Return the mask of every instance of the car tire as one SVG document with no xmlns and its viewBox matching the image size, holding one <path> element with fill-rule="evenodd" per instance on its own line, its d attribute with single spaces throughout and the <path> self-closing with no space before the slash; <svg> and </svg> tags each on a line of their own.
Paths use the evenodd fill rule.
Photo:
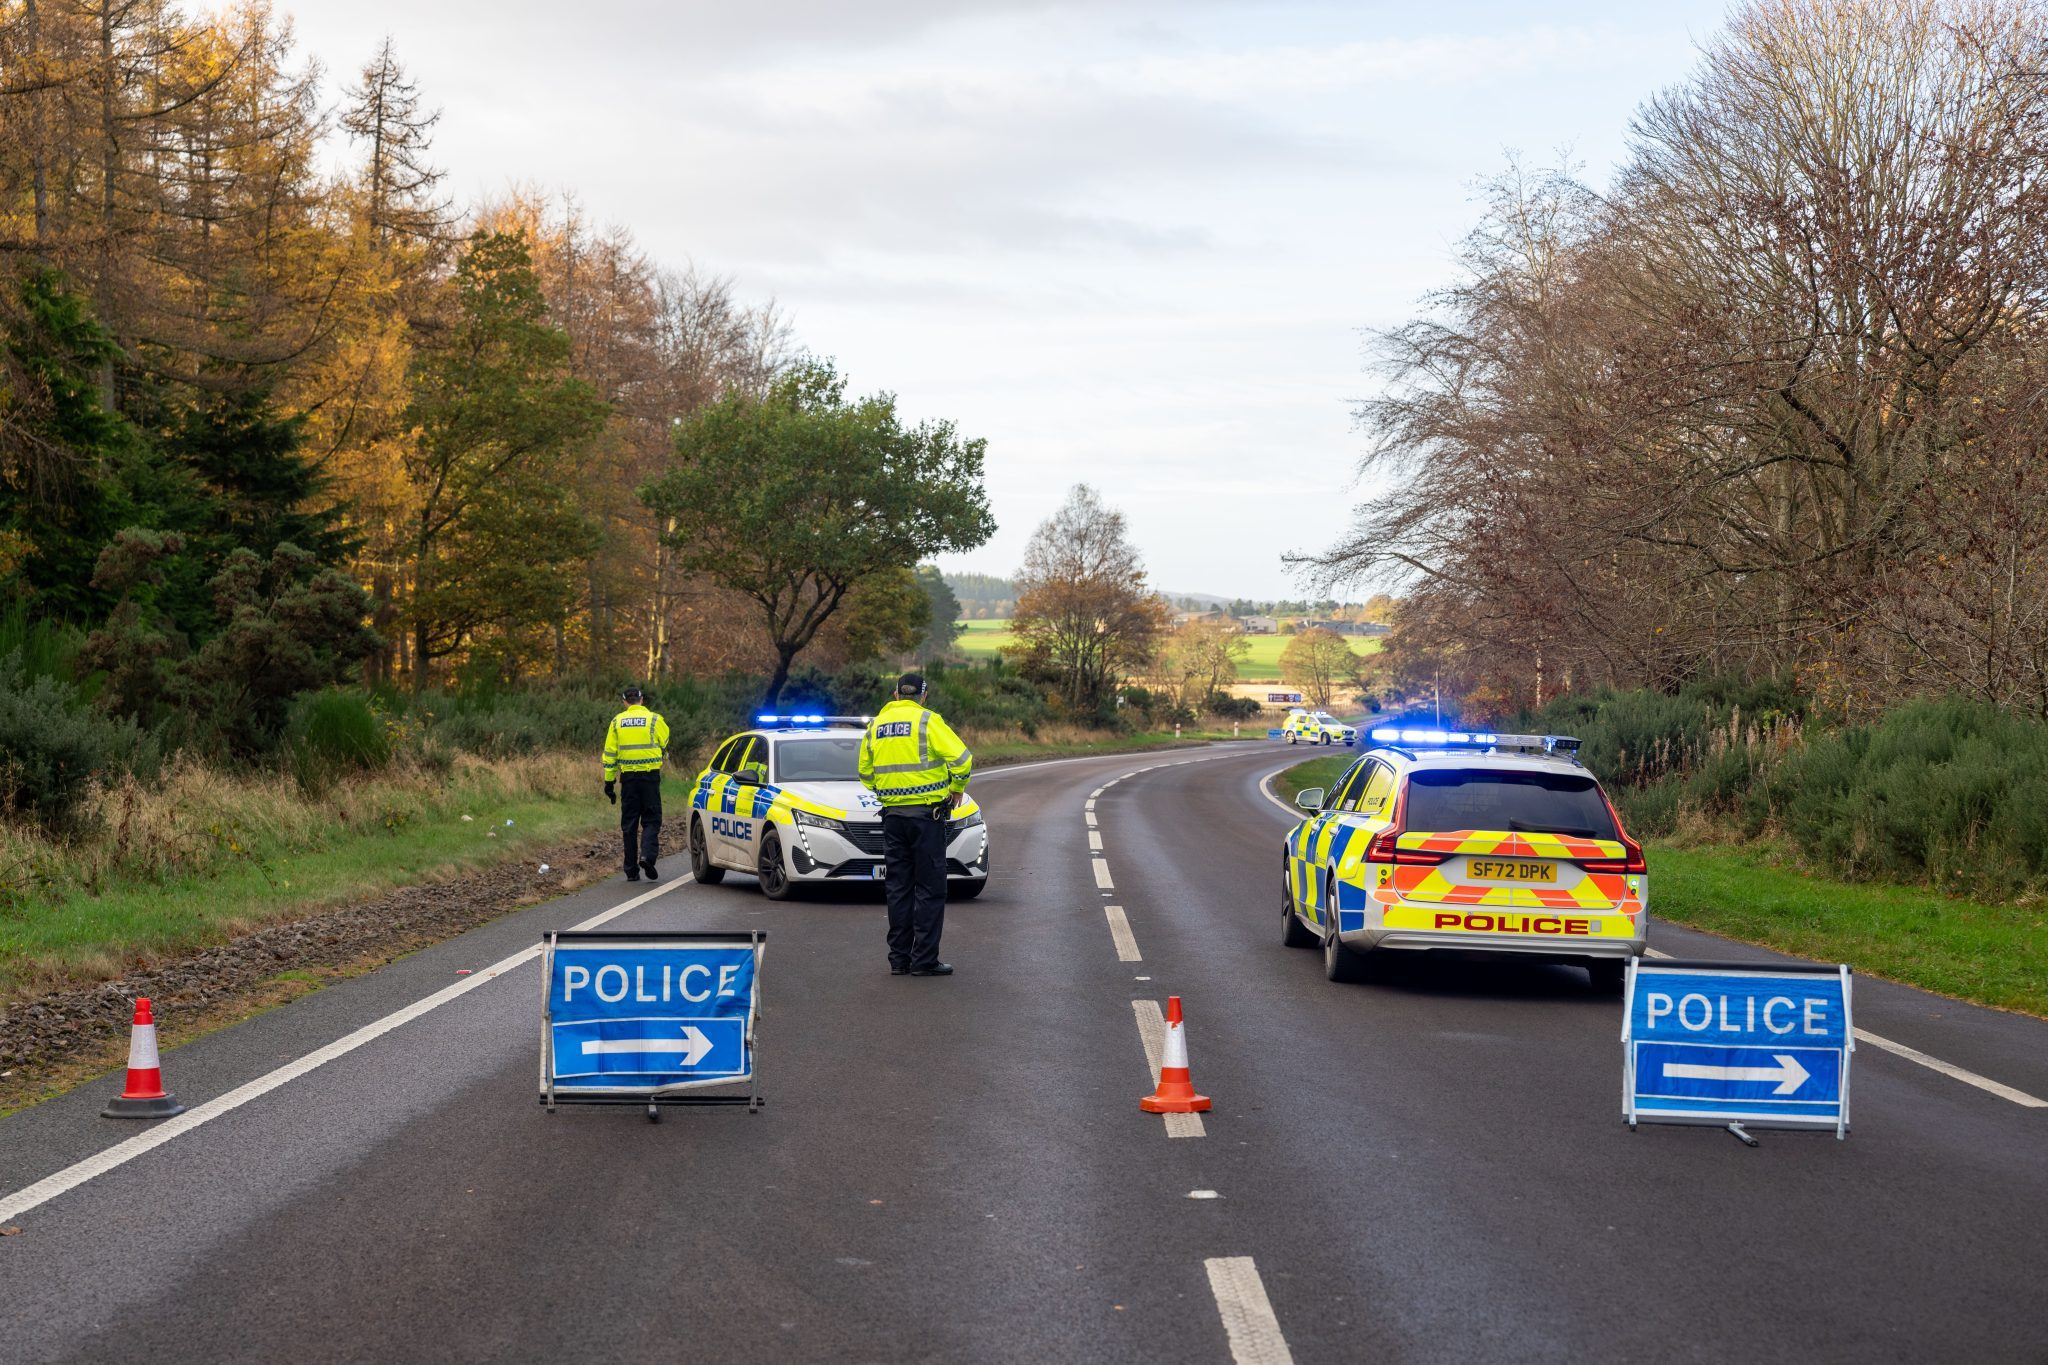
<svg viewBox="0 0 2048 1365">
<path fill-rule="evenodd" d="M 1283 856 L 1283 892 L 1282 896 L 1283 924 L 1282 945 L 1289 948 L 1311 948 L 1319 945 L 1318 937 L 1301 921 L 1292 897 L 1290 877 Z"/>
<path fill-rule="evenodd" d="M 1625 987 L 1627 962 L 1622 959 L 1602 958 L 1594 958 L 1585 960 L 1591 989 L 1594 994 L 1602 996 L 1619 996 Z"/>
<path fill-rule="evenodd" d="M 1364 981 L 1367 975 L 1366 964 L 1362 955 L 1344 944 L 1333 927 L 1322 940 L 1326 978 L 1332 982 L 1354 983 Z"/>
<path fill-rule="evenodd" d="M 1288 732 L 1286 738 L 1289 745 L 1294 745 L 1299 742 L 1297 733 L 1292 732 Z"/>
<path fill-rule="evenodd" d="M 726 870 L 715 865 L 709 860 L 708 849 L 701 819 L 693 817 L 691 821 L 688 843 L 689 858 L 693 881 L 705 885 L 716 885 L 723 881 Z"/>
<path fill-rule="evenodd" d="M 953 881 L 948 885 L 947 896 L 949 901 L 974 899 L 982 893 L 988 883 L 986 878 Z"/>
<path fill-rule="evenodd" d="M 762 893 L 771 901 L 785 901 L 792 898 L 794 889 L 783 854 L 779 833 L 771 826 L 764 832 L 760 851 L 756 864 L 756 873 Z"/>
<path fill-rule="evenodd" d="M 1332 742 L 1332 737 L 1326 732 L 1320 736 L 1318 743 L 1327 746 Z"/>
</svg>

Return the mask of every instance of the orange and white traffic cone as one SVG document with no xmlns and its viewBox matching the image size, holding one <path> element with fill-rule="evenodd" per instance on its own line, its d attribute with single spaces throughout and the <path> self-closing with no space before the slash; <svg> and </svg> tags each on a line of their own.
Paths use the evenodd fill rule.
<svg viewBox="0 0 2048 1365">
<path fill-rule="evenodd" d="M 1196 1093 L 1191 1081 L 1180 997 L 1170 995 L 1167 1006 L 1164 1054 L 1155 1093 L 1141 1098 L 1140 1109 L 1149 1113 L 1191 1113 L 1211 1110 L 1212 1103 L 1209 1097 Z"/>
<path fill-rule="evenodd" d="M 163 1088 L 155 1026 L 149 998 L 138 998 L 133 1021 L 126 1084 L 122 1095 L 110 1101 L 101 1114 L 106 1117 L 127 1118 L 161 1118 L 183 1113 L 185 1107 Z"/>
</svg>

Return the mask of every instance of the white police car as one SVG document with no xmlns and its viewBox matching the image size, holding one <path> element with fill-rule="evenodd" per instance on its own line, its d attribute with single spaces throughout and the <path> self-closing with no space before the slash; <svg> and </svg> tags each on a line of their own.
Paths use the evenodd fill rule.
<svg viewBox="0 0 2048 1365">
<path fill-rule="evenodd" d="M 1310 710 L 1295 707 L 1288 714 L 1281 733 L 1288 743 L 1342 744 L 1348 746 L 1357 740 L 1357 728 L 1341 721 L 1325 710 Z"/>
<path fill-rule="evenodd" d="M 690 805 L 688 843 L 693 877 L 702 884 L 717 884 L 728 869 L 753 874 L 767 897 L 782 901 L 801 883 L 881 882 L 884 850 L 880 802 L 858 779 L 858 752 L 868 718 L 814 715 L 763 715 L 755 728 L 725 740 L 697 779 Z M 988 844 L 984 816 L 969 796 L 952 814 L 947 851 L 948 899 L 972 899 L 984 889 L 988 872 Z"/>
<path fill-rule="evenodd" d="M 1561 736 L 1514 735 L 1388 726 L 1370 730 L 1367 749 L 1329 789 L 1302 790 L 1296 802 L 1311 815 L 1287 835 L 1283 853 L 1283 942 L 1292 947 L 1321 947 L 1330 980 L 1353 980 L 1397 951 L 1458 950 L 1527 955 L 1583 964 L 1597 990 L 1619 992 L 1629 957 L 1642 955 L 1647 944 L 1649 881 L 1643 850 L 1628 834 L 1599 783 L 1576 759 L 1578 740 Z"/>
</svg>

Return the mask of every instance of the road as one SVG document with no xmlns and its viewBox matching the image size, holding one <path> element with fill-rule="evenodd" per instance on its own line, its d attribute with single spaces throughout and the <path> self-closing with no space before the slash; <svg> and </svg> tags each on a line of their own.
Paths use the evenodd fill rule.
<svg viewBox="0 0 2048 1365">
<path fill-rule="evenodd" d="M 1251 745 L 1002 769 L 978 779 L 1000 863 L 986 896 L 948 912 L 949 980 L 888 976 L 877 904 L 843 900 L 770 905 L 740 876 L 719 887 L 606 883 L 531 909 L 166 1054 L 167 1080 L 203 1120 L 138 1154 L 115 1145 L 145 1130 L 94 1117 L 111 1086 L 100 1083 L 0 1122 L 0 1285 L 0 1360 L 458 1360 L 496 1358 L 947 1361 L 2048 1360 L 2048 1111 L 2013 1099 L 2048 1095 L 2048 1024 L 1861 980 L 1856 1023 L 2005 1094 L 1874 1045 L 1858 1051 L 1852 1137 L 1767 1133 L 1753 1151 L 1716 1129 L 1626 1128 L 1620 1121 L 1619 1009 L 1562 966 L 1421 962 L 1381 985 L 1328 984 L 1318 954 L 1279 946 L 1279 837 L 1290 822 L 1259 784 L 1299 754 Z M 477 978 L 538 939 L 626 904 L 607 928 L 769 928 L 759 1069 L 766 1111 L 682 1110 L 650 1125 L 633 1109 L 540 1110 L 534 1099 L 538 972 L 530 959 Z M 1137 1111 L 1151 1080 L 1138 1022 L 1171 992 L 1185 997 L 1195 1081 L 1217 1104 L 1198 1126 Z M 1652 945 L 1680 956 L 1767 956 L 1659 924 Z M 23 1191 L 56 1174 L 69 1188 L 22 1209 Z M 1085 817 L 1094 814 L 1108 890 L 1100 887 Z"/>
</svg>

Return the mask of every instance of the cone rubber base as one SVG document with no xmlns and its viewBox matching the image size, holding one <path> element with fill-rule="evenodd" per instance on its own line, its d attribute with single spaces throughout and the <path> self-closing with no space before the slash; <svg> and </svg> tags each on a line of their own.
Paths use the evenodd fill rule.
<svg viewBox="0 0 2048 1365">
<path fill-rule="evenodd" d="M 1209 1097 L 1197 1094 L 1191 1094 L 1184 1096 L 1164 1097 L 1155 1094 L 1141 1098 L 1140 1107 L 1142 1111 L 1150 1113 L 1186 1113 L 1211 1111 L 1212 1103 Z"/>
<path fill-rule="evenodd" d="M 158 1097 L 144 1098 L 115 1097 L 102 1111 L 102 1117 L 145 1119 L 166 1118 L 185 1112 L 185 1107 L 170 1093 Z"/>
</svg>

